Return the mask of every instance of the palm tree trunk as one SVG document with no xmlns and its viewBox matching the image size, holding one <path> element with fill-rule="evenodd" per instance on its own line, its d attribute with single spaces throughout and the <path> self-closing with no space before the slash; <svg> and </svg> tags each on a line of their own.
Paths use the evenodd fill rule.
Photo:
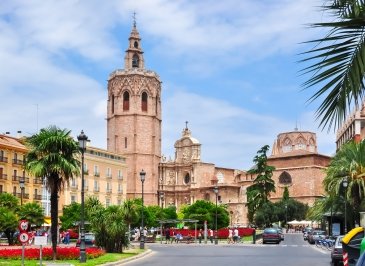
<svg viewBox="0 0 365 266">
<path fill-rule="evenodd" d="M 57 256 L 57 237 L 58 217 L 58 195 L 57 186 L 53 186 L 52 188 L 50 202 L 51 200 L 51 234 L 52 248 L 53 254 L 52 252 L 53 258 L 53 260 L 56 260 Z"/>
</svg>

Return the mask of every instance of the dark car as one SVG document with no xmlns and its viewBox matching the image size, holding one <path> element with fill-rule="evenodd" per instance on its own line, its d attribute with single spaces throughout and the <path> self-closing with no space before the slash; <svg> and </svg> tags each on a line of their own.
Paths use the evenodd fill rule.
<svg viewBox="0 0 365 266">
<path fill-rule="evenodd" d="M 278 244 L 281 242 L 281 235 L 277 228 L 266 228 L 263 233 L 262 236 L 263 244 L 270 242 L 274 242 Z"/>
<path fill-rule="evenodd" d="M 312 230 L 312 228 L 311 227 L 307 227 L 303 229 L 303 239 L 306 240 L 307 240 L 308 235 Z"/>
<path fill-rule="evenodd" d="M 343 260 L 343 256 L 342 251 L 343 253 L 342 246 L 342 240 L 343 236 L 341 235 L 336 238 L 335 243 L 331 251 L 331 260 L 334 266 L 338 266 Z"/>
<path fill-rule="evenodd" d="M 307 239 L 310 244 L 314 244 L 316 241 L 317 240 L 326 238 L 326 232 L 321 230 L 315 230 L 313 231 L 312 231 L 308 234 Z"/>
<path fill-rule="evenodd" d="M 85 247 L 94 247 L 95 245 L 95 235 L 92 233 L 85 233 Z M 80 247 L 81 240 L 80 238 L 77 240 L 76 247 Z"/>
</svg>

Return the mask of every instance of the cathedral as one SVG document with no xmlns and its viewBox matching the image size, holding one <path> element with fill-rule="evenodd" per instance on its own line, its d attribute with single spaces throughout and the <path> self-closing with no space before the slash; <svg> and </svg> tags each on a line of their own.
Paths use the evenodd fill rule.
<svg viewBox="0 0 365 266">
<path fill-rule="evenodd" d="M 227 205 L 230 216 L 230 225 L 248 226 L 246 202 L 247 204 L 246 190 L 252 183 L 255 177 L 242 170 L 219 167 L 212 163 L 202 162 L 201 157 L 202 152 L 200 142 L 193 137 L 187 123 L 182 131 L 181 138 L 175 142 L 175 155 L 173 159 L 167 159 L 161 155 L 161 114 L 162 110 L 161 101 L 161 80 L 157 73 L 145 68 L 141 39 L 135 21 L 129 37 L 129 45 L 125 52 L 124 69 L 118 69 L 111 73 L 108 80 L 107 125 L 107 147 L 108 151 L 121 154 L 126 158 L 127 172 L 127 198 L 140 198 L 142 194 L 142 188 L 140 176 L 142 170 L 147 174 L 144 183 L 144 202 L 148 205 L 158 205 L 162 207 L 175 206 L 178 210 L 182 205 L 191 204 L 198 200 L 205 200 Z M 312 205 L 315 199 L 323 195 L 322 181 L 325 175 L 323 171 L 329 162 L 330 157 L 318 154 L 315 133 L 297 130 L 279 134 L 273 146 L 272 155 L 268 157 L 268 164 L 276 167 L 273 177 L 276 184 L 276 192 L 270 196 L 273 201 L 280 200 L 284 188 L 288 186 L 290 197 Z"/>
</svg>

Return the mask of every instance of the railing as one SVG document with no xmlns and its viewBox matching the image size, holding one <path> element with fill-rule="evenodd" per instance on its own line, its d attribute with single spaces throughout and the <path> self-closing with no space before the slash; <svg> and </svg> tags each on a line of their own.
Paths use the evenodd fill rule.
<svg viewBox="0 0 365 266">
<path fill-rule="evenodd" d="M 94 176 L 96 177 L 100 177 L 100 172 L 94 172 Z"/>
<path fill-rule="evenodd" d="M 78 185 L 76 184 L 71 184 L 70 187 L 73 191 L 74 190 L 78 189 Z"/>
<path fill-rule="evenodd" d="M 94 187 L 94 192 L 99 192 L 99 188 L 98 187 Z"/>
<path fill-rule="evenodd" d="M 123 194 L 123 191 L 122 190 L 118 190 L 117 194 L 118 193 L 119 194 Z"/>
<path fill-rule="evenodd" d="M 4 162 L 7 163 L 8 162 L 8 158 L 3 156 L 1 157 L 0 158 L 0 162 Z"/>
<path fill-rule="evenodd" d="M 123 176 L 118 176 L 117 179 L 119 180 L 123 180 Z"/>
<path fill-rule="evenodd" d="M 35 178 L 33 181 L 34 184 L 43 184 L 43 182 L 42 178 Z"/>
<path fill-rule="evenodd" d="M 12 181 L 15 182 L 13 181 L 18 181 L 18 182 L 23 179 L 24 179 L 24 182 L 28 183 L 30 182 L 30 178 L 29 177 L 17 176 L 12 176 Z"/>
<path fill-rule="evenodd" d="M 35 199 L 33 200 L 42 200 L 42 195 L 38 194 L 35 194 L 33 198 Z"/>
<path fill-rule="evenodd" d="M 7 180 L 7 174 L 2 174 L 1 176 L 0 174 L 0 179 L 3 180 Z"/>
<path fill-rule="evenodd" d="M 23 199 L 29 199 L 29 193 L 23 193 L 23 196 L 21 192 L 13 192 L 13 195 L 19 197 L 19 198 L 23 197 Z"/>
<path fill-rule="evenodd" d="M 110 188 L 106 190 L 106 193 L 112 193 L 112 189 Z"/>
<path fill-rule="evenodd" d="M 23 160 L 15 159 L 13 159 L 12 162 L 13 164 L 22 165 L 23 165 Z"/>
<path fill-rule="evenodd" d="M 107 174 L 106 177 L 108 179 L 112 179 L 112 174 Z"/>
</svg>

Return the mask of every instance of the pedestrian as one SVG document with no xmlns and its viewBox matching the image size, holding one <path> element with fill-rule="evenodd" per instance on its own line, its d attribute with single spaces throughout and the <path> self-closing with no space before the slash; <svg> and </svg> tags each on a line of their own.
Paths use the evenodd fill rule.
<svg viewBox="0 0 365 266">
<path fill-rule="evenodd" d="M 202 229 L 200 229 L 198 235 L 199 240 L 199 244 L 201 244 L 202 240 L 203 233 Z"/>
<path fill-rule="evenodd" d="M 67 244 L 67 246 L 70 242 L 70 235 L 69 231 L 66 231 L 65 234 L 65 244 Z"/>
<path fill-rule="evenodd" d="M 232 244 L 233 242 L 233 231 L 230 227 L 228 230 L 228 244 Z"/>
<path fill-rule="evenodd" d="M 213 230 L 211 229 L 209 229 L 209 237 L 212 244 L 213 242 L 213 235 L 214 237 Z"/>
<path fill-rule="evenodd" d="M 170 230 L 168 227 L 165 231 L 166 245 L 169 241 L 170 243 Z"/>
<path fill-rule="evenodd" d="M 233 239 L 234 243 L 237 243 L 238 242 L 239 234 L 238 230 L 239 229 L 235 228 L 233 234 Z"/>
</svg>

